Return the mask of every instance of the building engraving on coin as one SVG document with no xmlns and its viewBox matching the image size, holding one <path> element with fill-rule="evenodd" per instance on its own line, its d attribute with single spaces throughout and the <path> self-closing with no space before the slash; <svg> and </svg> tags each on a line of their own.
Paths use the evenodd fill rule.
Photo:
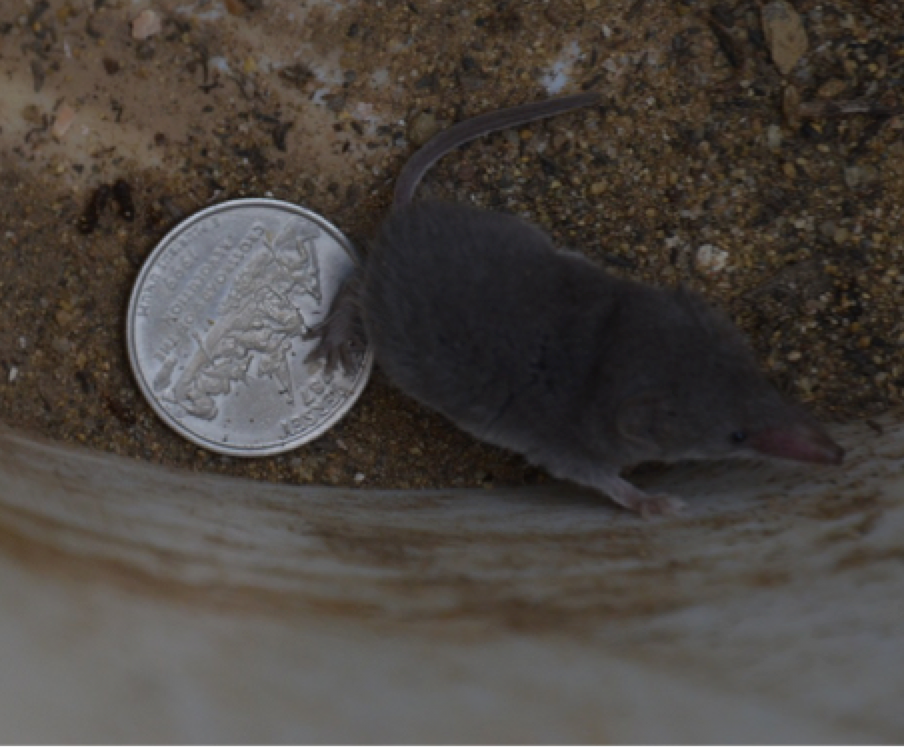
<svg viewBox="0 0 904 748">
<path fill-rule="evenodd" d="M 129 350 L 134 372 L 147 398 L 165 421 L 187 438 L 214 451 L 243 456 L 283 453 L 325 432 L 351 407 L 363 388 L 373 363 L 369 349 L 354 353 L 352 374 L 339 369 L 329 374 L 320 361 L 307 364 L 303 360 L 315 343 L 303 340 L 310 327 L 323 319 L 342 280 L 354 267 L 353 249 L 343 235 L 320 217 L 291 204 L 270 200 L 240 200 L 213 207 L 186 221 L 165 238 L 146 263 L 133 290 L 128 323 Z"/>
</svg>

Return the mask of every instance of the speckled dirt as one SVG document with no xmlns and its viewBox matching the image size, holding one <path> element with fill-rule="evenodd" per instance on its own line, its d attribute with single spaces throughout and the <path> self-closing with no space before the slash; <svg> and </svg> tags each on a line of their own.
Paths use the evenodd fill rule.
<svg viewBox="0 0 904 748">
<path fill-rule="evenodd" d="M 429 176 L 423 192 L 525 215 L 618 274 L 662 284 L 686 283 L 724 304 L 752 339 L 765 367 L 781 386 L 831 421 L 874 415 L 904 401 L 904 326 L 898 305 L 904 286 L 904 243 L 899 235 L 904 203 L 904 28 L 892 2 L 796 2 L 808 35 L 808 52 L 788 76 L 778 73 L 764 39 L 758 4 L 597 0 L 533 2 L 382 2 L 335 5 L 258 0 L 192 3 L 40 0 L 0 6 L 0 420 L 15 427 L 160 463 L 286 482 L 383 487 L 462 486 L 533 483 L 545 477 L 515 456 L 483 446 L 393 391 L 378 372 L 354 412 L 325 438 L 286 456 L 249 462 L 205 453 L 170 433 L 143 401 L 130 376 L 123 343 L 124 306 L 139 266 L 165 232 L 183 217 L 211 203 L 239 196 L 270 195 L 318 210 L 363 246 L 388 204 L 395 174 L 416 146 L 446 122 L 557 93 L 596 87 L 606 95 L 603 107 L 487 138 L 449 157 Z M 129 184 L 135 216 L 113 201 L 91 215 L 97 188 L 118 180 Z M 145 8 L 160 14 L 163 31 L 145 40 L 132 39 L 130 22 Z M 860 113 L 845 113 L 849 101 L 857 101 Z"/>
</svg>

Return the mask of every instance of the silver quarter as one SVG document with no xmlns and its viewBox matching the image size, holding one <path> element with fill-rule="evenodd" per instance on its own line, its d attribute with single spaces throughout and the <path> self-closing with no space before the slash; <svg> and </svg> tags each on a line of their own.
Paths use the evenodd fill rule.
<svg viewBox="0 0 904 748">
<path fill-rule="evenodd" d="M 286 202 L 264 199 L 230 201 L 201 211 L 171 231 L 146 261 L 135 284 L 128 309 L 127 340 L 131 366 L 144 395 L 161 418 L 180 435 L 213 452 L 252 458 L 286 452 L 322 435 L 350 409 L 365 387 L 374 361 L 370 348 L 353 354 L 354 371 L 326 373 L 322 362 L 303 362 L 317 342 L 304 340 L 305 332 L 324 319 L 343 279 L 353 271 L 357 260 L 354 248 L 341 232 L 317 214 Z"/>
</svg>

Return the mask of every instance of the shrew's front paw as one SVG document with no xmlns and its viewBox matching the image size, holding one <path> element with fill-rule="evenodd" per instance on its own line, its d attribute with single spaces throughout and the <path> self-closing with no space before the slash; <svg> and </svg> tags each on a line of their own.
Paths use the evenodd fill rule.
<svg viewBox="0 0 904 748">
<path fill-rule="evenodd" d="M 342 324 L 337 324 L 337 320 L 329 318 L 323 322 L 309 329 L 303 336 L 306 341 L 314 340 L 319 338 L 319 342 L 305 358 L 305 363 L 312 363 L 323 361 L 326 372 L 331 375 L 339 365 L 346 374 L 353 374 L 357 366 L 358 354 L 366 347 L 363 338 L 353 329 L 348 329 L 348 325 Z"/>
</svg>

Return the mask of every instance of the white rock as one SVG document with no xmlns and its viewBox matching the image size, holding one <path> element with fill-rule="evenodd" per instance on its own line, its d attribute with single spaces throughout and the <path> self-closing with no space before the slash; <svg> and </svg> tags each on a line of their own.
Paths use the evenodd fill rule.
<svg viewBox="0 0 904 748">
<path fill-rule="evenodd" d="M 154 10 L 146 9 L 139 14 L 132 22 L 132 37 L 137 40 L 144 40 L 162 31 L 162 21 L 159 15 Z"/>
<path fill-rule="evenodd" d="M 705 272 L 716 273 L 724 270 L 727 265 L 728 257 L 728 253 L 711 244 L 700 245 L 696 252 L 696 263 L 699 269 Z"/>
</svg>

